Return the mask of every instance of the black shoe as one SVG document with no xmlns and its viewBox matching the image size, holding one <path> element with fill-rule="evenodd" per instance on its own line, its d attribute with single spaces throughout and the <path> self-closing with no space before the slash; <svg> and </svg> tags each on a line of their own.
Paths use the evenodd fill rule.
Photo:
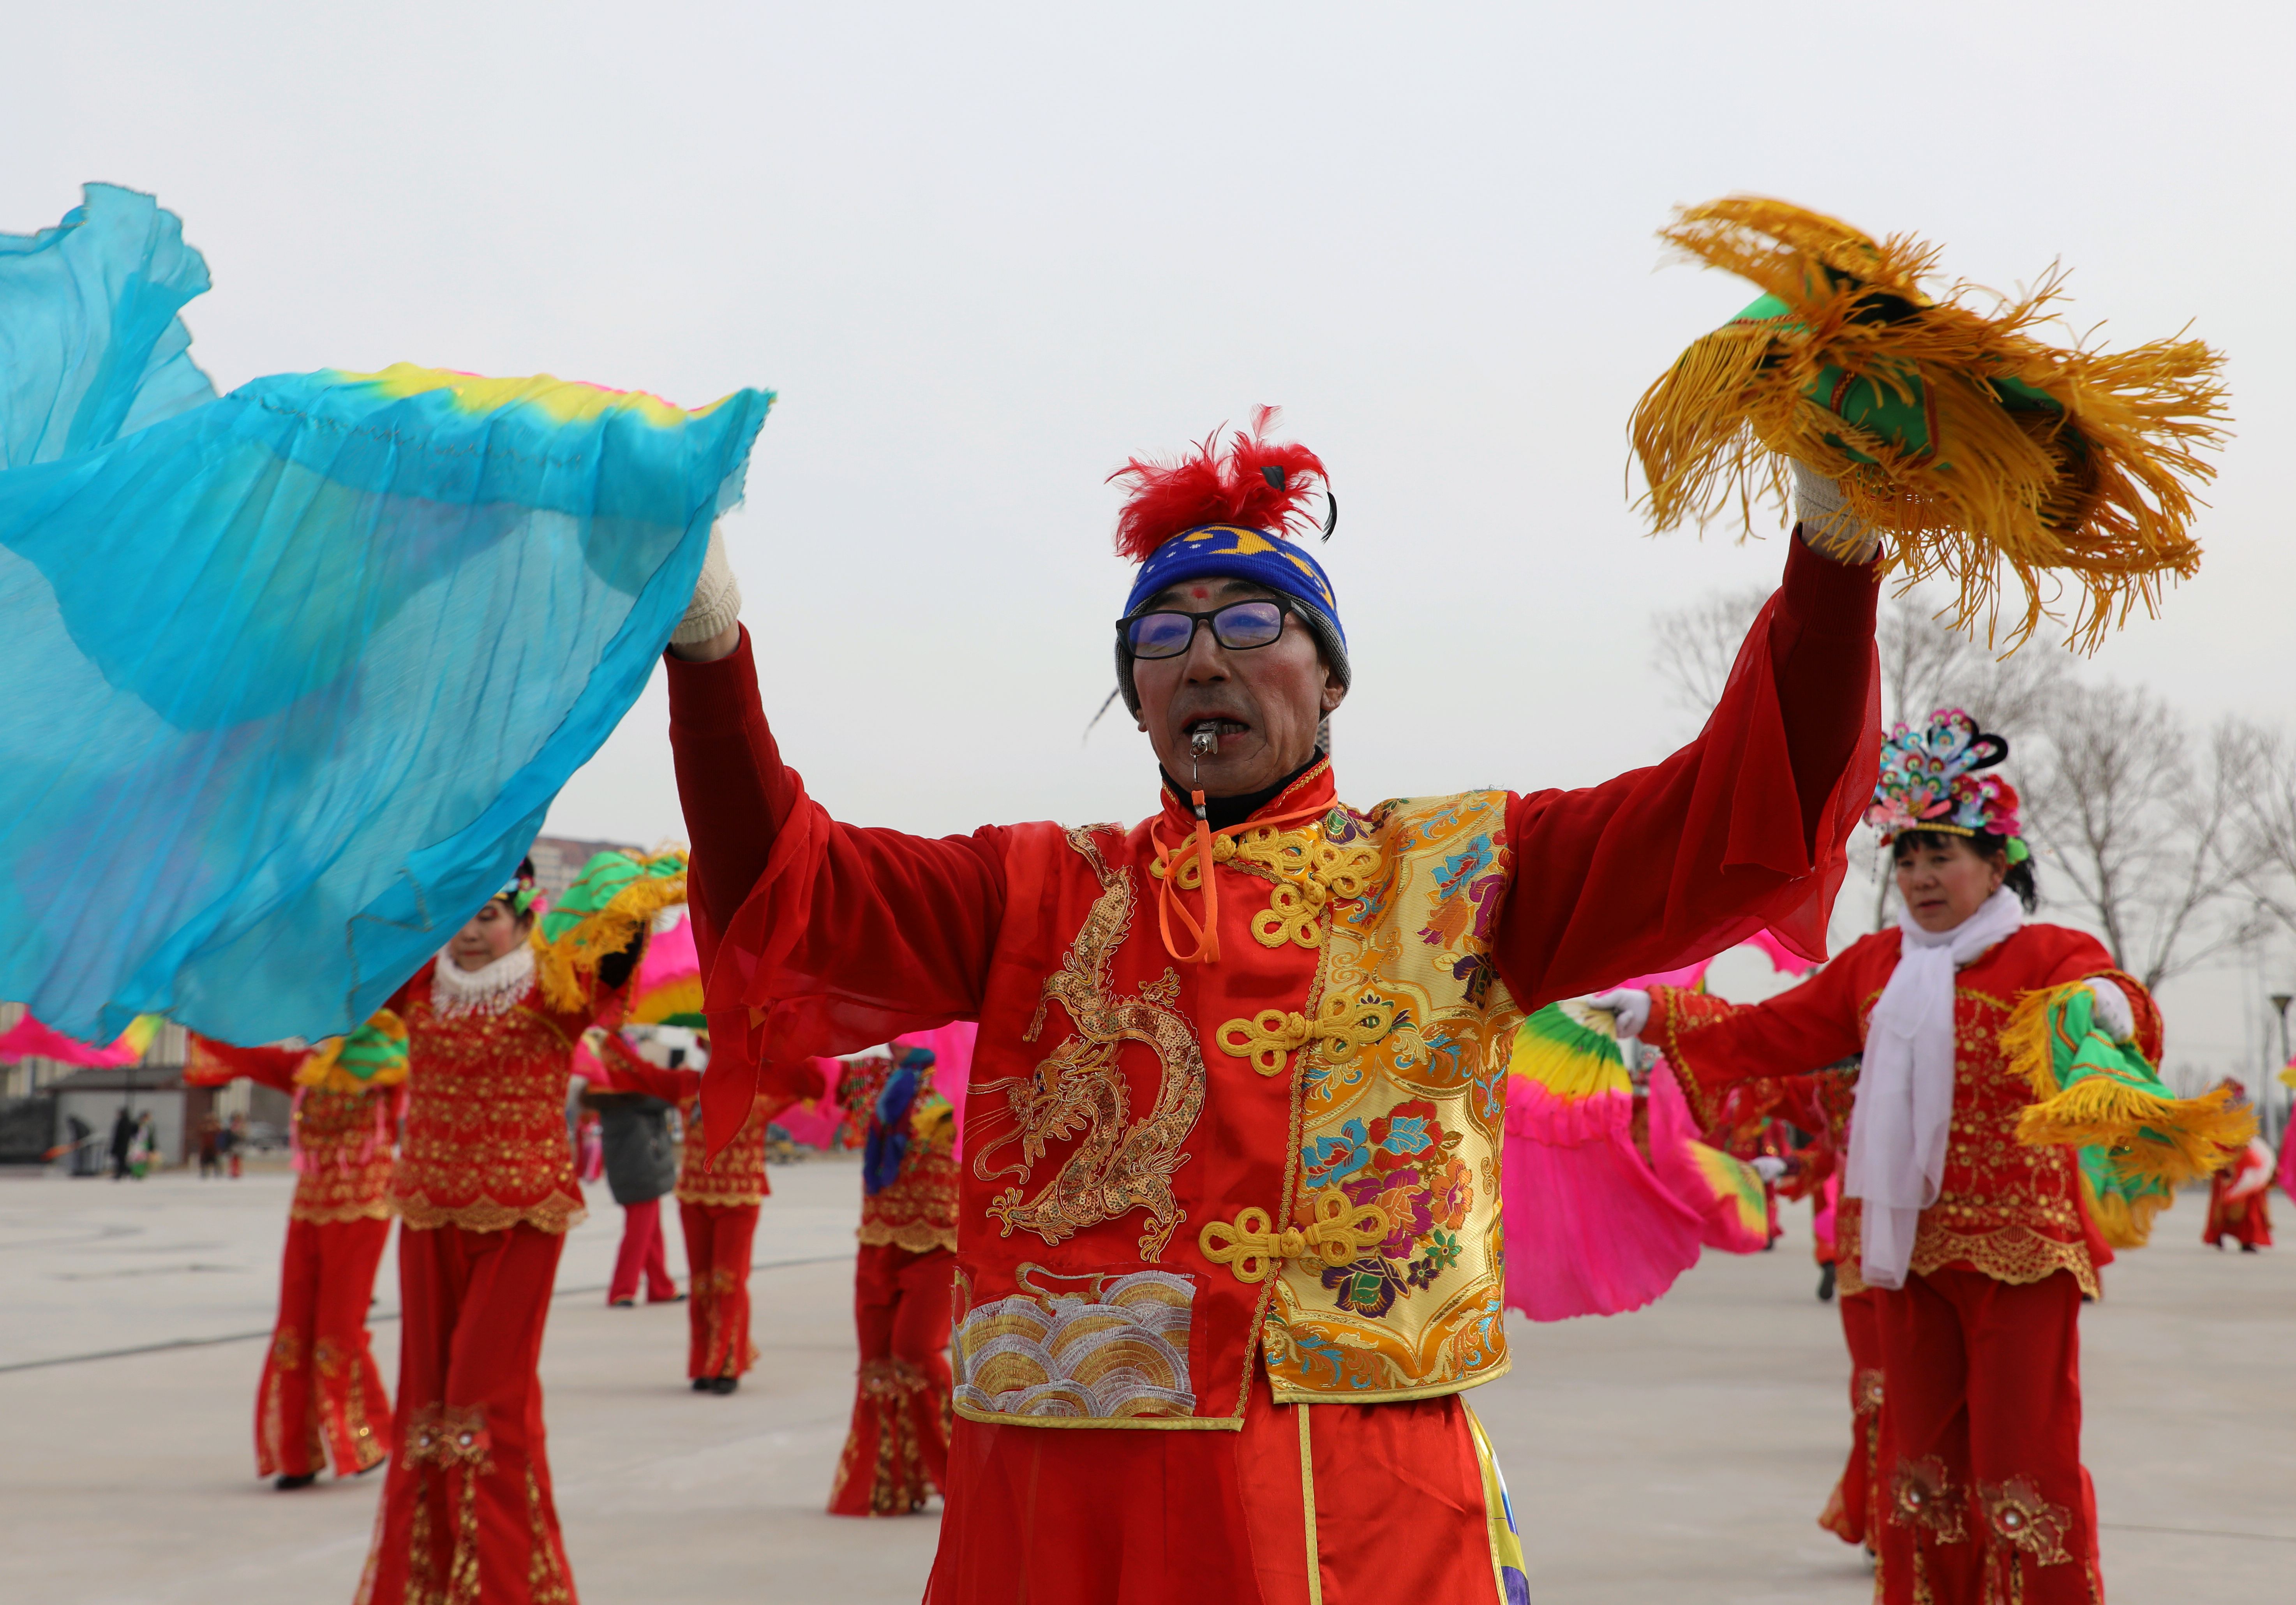
<svg viewBox="0 0 2296 1605">
<path fill-rule="evenodd" d="M 1822 1266 L 1821 1276 L 1816 1292 L 1816 1298 L 1821 1301 L 1830 1301 L 1833 1298 L 1836 1289 L 1836 1266 L 1830 1263 Z"/>
<path fill-rule="evenodd" d="M 2258 1251 L 2256 1245 L 2244 1243 L 2241 1246 L 2240 1252 L 2246 1254 L 2252 1254 Z"/>
<path fill-rule="evenodd" d="M 709 1380 L 709 1387 L 713 1393 L 722 1396 L 730 1395 L 737 1390 L 739 1384 L 739 1376 L 721 1376 Z"/>
<path fill-rule="evenodd" d="M 706 1377 L 697 1377 L 692 1380 L 692 1390 L 697 1392 L 709 1392 L 713 1387 L 713 1379 Z"/>
<path fill-rule="evenodd" d="M 317 1479 L 316 1473 L 297 1475 L 281 1474 L 275 1480 L 275 1487 L 280 1491 L 289 1491 L 312 1486 Z"/>
</svg>

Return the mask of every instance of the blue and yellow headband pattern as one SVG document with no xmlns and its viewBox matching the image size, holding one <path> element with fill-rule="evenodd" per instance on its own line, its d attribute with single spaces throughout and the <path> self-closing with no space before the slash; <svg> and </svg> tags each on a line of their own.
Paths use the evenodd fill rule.
<svg viewBox="0 0 2296 1605">
<path fill-rule="evenodd" d="M 1247 580 L 1309 605 L 1328 620 L 1344 651 L 1345 639 L 1330 580 L 1315 559 L 1294 542 L 1259 530 L 1231 525 L 1207 525 L 1185 531 L 1165 542 L 1142 563 L 1124 608 L 1128 618 L 1160 591 L 1187 579 L 1218 577 Z"/>
</svg>

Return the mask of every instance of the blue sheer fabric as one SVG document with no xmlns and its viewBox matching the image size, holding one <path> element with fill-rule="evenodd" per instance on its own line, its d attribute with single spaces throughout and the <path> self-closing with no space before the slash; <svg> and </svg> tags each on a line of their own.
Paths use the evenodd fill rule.
<svg viewBox="0 0 2296 1605">
<path fill-rule="evenodd" d="M 218 398 L 190 357 L 179 307 L 207 287 L 206 266 L 149 196 L 95 184 L 57 228 L 0 242 L 0 993 L 79 1038 L 107 1041 L 138 1013 L 157 1012 L 230 1042 L 352 1029 L 510 877 L 563 782 L 595 750 L 642 690 L 698 577 L 711 520 L 738 502 L 749 453 L 772 397 L 747 389 L 692 414 L 648 397 L 549 380 L 492 381 L 417 368 L 268 377 Z"/>
</svg>

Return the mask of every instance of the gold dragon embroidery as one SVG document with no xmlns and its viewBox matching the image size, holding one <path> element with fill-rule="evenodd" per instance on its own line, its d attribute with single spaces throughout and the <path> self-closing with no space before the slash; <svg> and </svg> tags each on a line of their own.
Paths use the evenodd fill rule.
<svg viewBox="0 0 2296 1605">
<path fill-rule="evenodd" d="M 1145 1208 L 1150 1219 L 1138 1241 L 1143 1260 L 1158 1258 L 1185 1216 L 1174 1196 L 1171 1176 L 1186 1158 L 1181 1146 L 1199 1118 L 1205 1096 L 1206 1071 L 1191 1022 L 1169 1006 L 1178 996 L 1180 980 L 1171 970 L 1129 998 L 1115 995 L 1110 982 L 1110 964 L 1130 929 L 1135 897 L 1128 872 L 1111 870 L 1087 831 L 1070 830 L 1066 839 L 1089 863 L 1103 887 L 1057 970 L 1043 984 L 1039 1005 L 1023 1040 L 1037 1041 L 1051 1003 L 1059 1003 L 1071 1020 L 1074 1032 L 1028 1074 L 984 1084 L 982 1093 L 1004 1093 L 1013 1126 L 986 1143 L 972 1163 L 978 1179 L 1016 1178 L 986 1207 L 1008 1237 L 1015 1230 L 1034 1232 L 1050 1246 L 1096 1224 Z M 1117 1057 L 1126 1041 L 1143 1043 L 1154 1052 L 1161 1073 L 1157 1100 L 1144 1118 L 1130 1120 L 1130 1090 Z M 1085 1136 L 1049 1183 L 1023 1202 L 1023 1191 L 1048 1145 L 1082 1131 Z M 1020 1159 L 992 1169 L 992 1156 L 1017 1142 Z"/>
</svg>

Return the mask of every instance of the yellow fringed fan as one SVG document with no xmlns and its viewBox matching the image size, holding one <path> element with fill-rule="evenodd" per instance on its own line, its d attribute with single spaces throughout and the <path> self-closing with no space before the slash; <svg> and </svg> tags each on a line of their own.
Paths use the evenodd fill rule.
<svg viewBox="0 0 2296 1605">
<path fill-rule="evenodd" d="M 1738 197 L 1682 210 L 1660 236 L 1690 258 L 1737 273 L 1766 291 L 1732 323 L 1697 341 L 1639 400 L 1631 425 L 1655 530 L 1737 512 L 1750 533 L 1757 497 L 1784 499 L 1786 457 L 1841 482 L 1847 512 L 1882 535 L 1884 568 L 1911 583 L 1941 573 L 1956 586 L 1955 625 L 1997 633 L 2006 568 L 2023 594 L 2010 644 L 2027 638 L 2058 600 L 2045 574 L 2079 589 L 2070 638 L 2088 651 L 2138 602 L 2156 611 L 2163 574 L 2188 578 L 2198 568 L 2191 489 L 2215 471 L 2196 454 L 2222 442 L 2226 415 L 2220 356 L 2198 340 L 2161 340 L 2117 355 L 2049 346 L 2032 336 L 2061 296 L 2062 274 L 1988 312 L 1966 304 L 1974 288 L 1956 283 L 1935 299 L 1922 289 L 1939 252 L 1906 235 L 1878 242 L 1840 221 L 1771 199 Z"/>
</svg>

